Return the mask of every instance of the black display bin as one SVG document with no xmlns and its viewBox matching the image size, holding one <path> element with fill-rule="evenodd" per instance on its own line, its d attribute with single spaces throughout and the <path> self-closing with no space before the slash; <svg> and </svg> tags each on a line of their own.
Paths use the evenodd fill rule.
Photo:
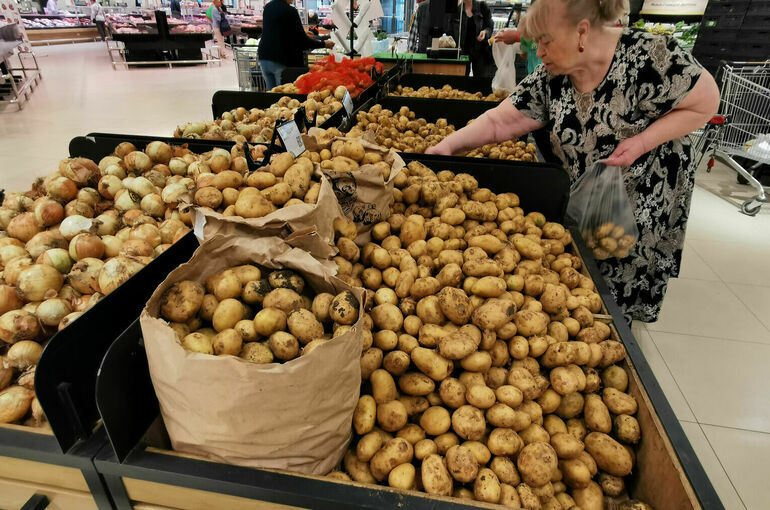
<svg viewBox="0 0 770 510">
<path fill-rule="evenodd" d="M 193 458 L 172 452 L 160 417 L 158 404 L 149 375 L 138 319 L 111 345 L 102 363 L 96 386 L 97 404 L 110 440 L 93 461 L 109 488 L 119 510 L 132 508 L 139 498 L 151 493 L 165 499 L 147 504 L 169 505 L 169 497 L 179 506 L 185 508 L 199 507 L 203 500 L 212 506 L 226 501 L 230 508 L 248 508 L 260 502 L 324 509 L 382 508 L 425 509 L 499 508 L 481 503 L 432 497 L 419 493 L 276 471 L 241 467 Z M 655 414 L 673 448 L 673 452 L 664 453 L 682 464 L 680 478 L 688 480 L 699 504 L 704 508 L 719 509 L 723 508 L 619 309 L 614 302 L 597 266 L 576 229 L 571 228 L 574 241 L 614 323 L 618 337 L 625 345 L 632 366 L 642 383 Z M 509 172 L 496 168 L 511 162 L 477 161 L 472 165 L 454 158 L 438 159 L 417 155 L 405 155 L 408 161 L 418 160 L 435 170 L 466 172 L 476 176 L 480 183 L 498 192 L 517 192 L 528 207 L 542 212 L 564 210 L 570 181 L 562 170 L 550 167 L 513 165 Z M 555 214 L 552 219 L 561 220 L 563 215 Z M 649 466 L 654 472 L 658 466 Z"/>
<path fill-rule="evenodd" d="M 444 85 L 450 85 L 452 88 L 472 93 L 480 92 L 486 96 L 493 92 L 490 78 L 467 76 L 427 74 L 410 73 L 402 75 L 396 80 L 390 80 L 389 85 L 391 90 L 398 85 L 406 87 L 411 87 L 416 90 L 424 86 L 433 87 L 440 90 Z"/>
</svg>

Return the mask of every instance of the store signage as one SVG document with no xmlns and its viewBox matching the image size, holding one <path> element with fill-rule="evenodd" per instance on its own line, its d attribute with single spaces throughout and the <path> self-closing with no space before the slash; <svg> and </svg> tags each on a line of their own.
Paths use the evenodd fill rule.
<svg viewBox="0 0 770 510">
<path fill-rule="evenodd" d="M 276 128 L 283 144 L 287 151 L 291 153 L 294 157 L 298 157 L 306 150 L 303 142 L 302 137 L 297 125 L 293 120 Z"/>
<path fill-rule="evenodd" d="M 347 116 L 350 116 L 353 112 L 354 108 L 352 99 L 349 92 L 347 90 L 343 99 L 343 105 L 347 113 Z"/>
<path fill-rule="evenodd" d="M 640 14 L 645 15 L 676 15 L 680 16 L 693 15 L 703 15 L 707 4 L 707 0 L 645 0 Z"/>
</svg>

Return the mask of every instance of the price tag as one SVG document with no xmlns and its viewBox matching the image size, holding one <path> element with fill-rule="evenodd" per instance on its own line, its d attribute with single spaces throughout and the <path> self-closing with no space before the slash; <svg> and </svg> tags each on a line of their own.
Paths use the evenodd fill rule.
<svg viewBox="0 0 770 510">
<path fill-rule="evenodd" d="M 295 121 L 290 121 L 277 128 L 278 134 L 280 137 L 286 150 L 291 153 L 295 158 L 306 151 L 301 134 Z"/>
<path fill-rule="evenodd" d="M 354 108 L 353 103 L 353 101 L 348 90 L 347 90 L 343 99 L 343 105 L 346 111 L 348 116 L 350 116 L 353 112 Z"/>
</svg>

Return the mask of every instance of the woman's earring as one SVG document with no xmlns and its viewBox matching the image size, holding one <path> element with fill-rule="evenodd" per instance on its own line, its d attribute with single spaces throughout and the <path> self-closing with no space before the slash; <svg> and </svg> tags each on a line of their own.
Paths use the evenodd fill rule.
<svg viewBox="0 0 770 510">
<path fill-rule="evenodd" d="M 584 47 L 582 43 L 580 43 L 579 48 L 579 52 L 582 53 L 584 52 Z"/>
</svg>

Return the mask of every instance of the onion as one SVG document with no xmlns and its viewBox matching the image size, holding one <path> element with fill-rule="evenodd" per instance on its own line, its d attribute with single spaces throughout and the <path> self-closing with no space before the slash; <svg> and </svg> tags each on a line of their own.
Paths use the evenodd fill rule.
<svg viewBox="0 0 770 510">
<path fill-rule="evenodd" d="M 179 182 L 171 185 L 167 185 L 161 192 L 161 196 L 163 200 L 166 204 L 176 204 L 183 195 L 189 192 L 188 186 L 181 182 Z"/>
<path fill-rule="evenodd" d="M 27 368 L 23 372 L 16 380 L 16 384 L 20 386 L 25 387 L 31 390 L 34 390 L 34 379 L 36 371 L 36 365 Z"/>
<path fill-rule="evenodd" d="M 192 213 L 192 209 L 191 209 L 184 212 L 180 211 L 180 218 L 183 223 L 189 227 L 193 226 L 192 225 L 193 220 Z"/>
<path fill-rule="evenodd" d="M 33 260 L 29 256 L 25 255 L 16 258 L 12 260 L 6 265 L 3 273 L 3 277 L 6 283 L 13 286 L 17 285 L 20 274 L 25 269 L 33 265 Z"/>
<path fill-rule="evenodd" d="M 43 347 L 38 343 L 31 340 L 24 340 L 16 343 L 10 347 L 6 354 L 6 363 L 10 366 L 21 369 L 36 365 L 42 353 Z"/>
<path fill-rule="evenodd" d="M 188 164 L 188 165 L 196 161 L 199 159 L 197 155 L 190 153 L 186 154 L 180 157 Z"/>
<path fill-rule="evenodd" d="M 15 288 L 9 285 L 0 285 L 0 315 L 1 315 L 9 311 L 20 309 L 23 305 L 23 301 L 18 294 Z"/>
<path fill-rule="evenodd" d="M 6 367 L 4 363 L 4 359 L 3 356 L 0 356 L 0 391 L 6 388 L 10 383 L 12 379 L 13 374 L 13 370 L 10 366 Z"/>
<path fill-rule="evenodd" d="M 12 423 L 20 420 L 26 416 L 31 407 L 31 403 L 35 396 L 34 391 L 28 389 L 20 386 L 11 386 L 0 392 L 0 423 Z"/>
<path fill-rule="evenodd" d="M 122 183 L 124 188 L 130 189 L 130 186 L 133 182 L 136 177 L 132 175 L 133 176 L 129 176 L 122 179 Z"/>
<path fill-rule="evenodd" d="M 14 245 L 7 245 L 0 248 L 0 262 L 4 267 L 8 265 L 14 258 L 29 256 L 29 255 L 25 248 Z"/>
<path fill-rule="evenodd" d="M 99 273 L 104 266 L 104 262 L 99 259 L 93 258 L 84 258 L 74 264 L 68 276 L 68 281 L 72 288 L 83 294 L 89 294 L 99 291 L 98 282 L 98 277 Z"/>
<path fill-rule="evenodd" d="M 186 230 L 186 227 L 182 221 L 178 219 L 168 219 L 160 225 L 161 242 L 164 244 L 169 244 L 173 242 L 173 240 L 179 231 Z"/>
<path fill-rule="evenodd" d="M 120 253 L 121 256 L 140 256 L 151 257 L 154 253 L 154 248 L 146 241 L 142 239 L 131 239 L 124 242 L 121 248 Z"/>
<path fill-rule="evenodd" d="M 40 325 L 36 317 L 32 314 L 24 310 L 12 310 L 0 316 L 0 338 L 7 343 L 15 343 L 19 341 L 33 339 L 40 334 Z"/>
<path fill-rule="evenodd" d="M 13 210 L 4 208 L 0 208 L 0 228 L 7 229 L 10 222 L 19 212 Z"/>
<path fill-rule="evenodd" d="M 149 194 L 153 193 L 157 193 L 157 188 L 147 178 L 140 176 L 132 180 L 127 186 L 130 190 L 137 194 L 139 197 L 143 197 Z"/>
<path fill-rule="evenodd" d="M 113 291 L 132 276 L 142 269 L 144 265 L 127 257 L 119 256 L 107 261 L 99 274 L 98 282 L 102 293 L 107 294 Z M 150 248 L 151 255 L 153 250 Z M 136 241 L 128 241 L 128 243 Z"/>
<path fill-rule="evenodd" d="M 52 198 L 61 202 L 68 202 L 72 200 L 77 196 L 78 188 L 75 182 L 63 176 L 59 176 L 52 179 L 46 186 L 46 191 Z"/>
<path fill-rule="evenodd" d="M 130 232 L 130 227 L 126 227 L 117 232 L 115 236 L 125 242 L 129 240 Z"/>
<path fill-rule="evenodd" d="M 43 301 L 37 308 L 36 314 L 41 323 L 45 326 L 53 327 L 58 326 L 59 322 L 67 315 L 73 311 L 69 301 L 58 297 Z"/>
<path fill-rule="evenodd" d="M 8 192 L 5 196 L 3 202 L 2 207 L 17 212 L 24 212 L 29 210 L 33 201 L 23 193 L 19 192 Z"/>
<path fill-rule="evenodd" d="M 93 225 L 96 229 L 96 233 L 101 236 L 110 235 L 114 235 L 118 228 L 120 223 L 118 212 L 114 210 L 109 210 L 95 218 L 93 221 Z"/>
<path fill-rule="evenodd" d="M 212 151 L 210 156 L 207 160 L 207 163 L 210 169 L 216 174 L 229 169 L 231 162 L 231 156 L 229 151 L 221 148 L 217 148 Z"/>
<path fill-rule="evenodd" d="M 100 194 L 105 198 L 110 200 L 114 198 L 118 191 L 123 188 L 123 183 L 121 179 L 113 175 L 105 175 L 100 180 L 97 186 Z"/>
<path fill-rule="evenodd" d="M 122 158 L 115 156 L 105 156 L 99 161 L 98 166 L 103 175 L 105 174 L 105 170 L 109 167 L 118 163 L 122 163 Z"/>
<path fill-rule="evenodd" d="M 124 241 L 118 237 L 110 235 L 102 236 L 102 241 L 104 244 L 105 248 L 104 257 L 110 258 L 118 256 Z"/>
<path fill-rule="evenodd" d="M 74 299 L 79 298 L 81 294 L 70 285 L 64 285 L 59 292 L 58 297 L 64 299 L 70 303 L 72 303 Z"/>
<path fill-rule="evenodd" d="M 24 247 L 25 245 L 26 244 L 17 239 L 10 237 L 5 237 L 1 239 L 0 240 L 0 248 L 7 246 L 13 246 Z"/>
<path fill-rule="evenodd" d="M 87 233 L 82 233 L 77 235 L 70 241 L 69 248 L 69 253 L 73 260 L 77 261 L 86 258 L 103 258 L 105 248 L 101 239 L 97 236 Z"/>
<path fill-rule="evenodd" d="M 61 234 L 59 230 L 48 230 L 37 234 L 28 242 L 27 242 L 25 247 L 32 258 L 37 258 L 47 250 L 55 248 L 66 248 L 68 244 L 66 239 Z"/>
<path fill-rule="evenodd" d="M 19 276 L 17 287 L 20 293 L 21 297 L 27 301 L 40 301 L 49 297 L 52 292 L 54 297 L 62 287 L 64 278 L 62 274 L 52 267 L 47 265 L 39 264 L 34 264 L 28 268 L 24 269 Z"/>
<path fill-rule="evenodd" d="M 94 220 L 78 215 L 73 216 L 69 216 L 63 220 L 59 226 L 59 230 L 61 234 L 66 240 L 70 240 L 80 233 L 88 232 L 89 233 L 94 229 Z"/>
<path fill-rule="evenodd" d="M 63 274 L 67 274 L 71 269 L 73 262 L 69 254 L 67 249 L 58 248 L 54 248 L 46 251 L 37 258 L 36 263 L 39 264 L 49 265 L 58 271 Z"/>
<path fill-rule="evenodd" d="M 169 162 L 173 154 L 172 148 L 166 143 L 159 141 L 153 141 L 148 144 L 145 150 L 146 153 L 153 161 L 164 164 Z"/>
<path fill-rule="evenodd" d="M 123 158 L 130 153 L 137 150 L 133 144 L 129 142 L 122 142 L 116 147 L 115 151 L 115 155 L 118 157 Z"/>
<path fill-rule="evenodd" d="M 148 179 L 152 184 L 158 188 L 165 187 L 168 176 L 170 176 L 170 171 L 166 165 L 155 165 L 152 169 L 144 174 L 144 177 Z"/>
<path fill-rule="evenodd" d="M 173 245 L 171 244 L 161 244 L 155 248 L 154 253 L 155 257 L 159 256 L 160 255 L 164 252 L 170 247 Z"/>
<path fill-rule="evenodd" d="M 77 196 L 77 200 L 88 204 L 94 207 L 101 202 L 101 197 L 99 193 L 96 189 L 89 187 L 85 187 L 80 189 Z"/>
<path fill-rule="evenodd" d="M 132 228 L 129 239 L 134 240 L 138 239 L 146 241 L 153 249 L 161 244 L 161 234 L 159 229 L 155 226 L 146 224 Z"/>
<path fill-rule="evenodd" d="M 134 226 L 144 214 L 142 210 L 132 210 L 125 212 L 122 219 L 123 225 L 130 227 Z"/>
<path fill-rule="evenodd" d="M 31 403 L 31 410 L 33 418 L 35 421 L 36 425 L 40 426 L 46 419 L 44 415 L 42 407 L 39 402 L 39 401 L 35 396 Z"/>
<path fill-rule="evenodd" d="M 142 210 L 149 215 L 156 217 L 162 217 L 166 210 L 166 205 L 159 194 L 155 193 L 151 193 L 143 197 L 140 205 Z"/>
<path fill-rule="evenodd" d="M 202 161 L 196 161 L 188 165 L 188 175 L 195 177 L 196 176 L 202 174 L 209 173 L 213 173 L 211 169 L 207 163 Z"/>
<path fill-rule="evenodd" d="M 59 166 L 59 170 L 62 175 L 70 179 L 80 186 L 92 186 L 96 184 L 101 174 L 99 167 L 92 160 L 85 158 L 68 158 L 60 162 Z"/>
<path fill-rule="evenodd" d="M 64 217 L 64 209 L 62 205 L 52 199 L 44 198 L 37 202 L 34 209 L 35 216 L 38 222 L 44 226 L 51 226 L 60 223 Z"/>
<path fill-rule="evenodd" d="M 185 229 L 178 231 L 176 235 L 174 237 L 172 241 L 172 244 L 177 242 L 187 235 L 191 230 L 190 228 L 185 227 Z"/>
<path fill-rule="evenodd" d="M 108 175 L 118 177 L 119 179 L 123 179 L 127 176 L 127 172 L 124 165 L 122 161 L 111 165 L 107 167 L 103 173 L 104 175 Z"/>
<path fill-rule="evenodd" d="M 35 302 L 30 302 L 25 304 L 22 308 L 22 311 L 24 311 L 33 315 L 36 316 L 36 312 L 39 305 L 42 301 L 33 301 Z"/>
<path fill-rule="evenodd" d="M 183 158 L 175 157 L 170 160 L 168 164 L 170 171 L 173 175 L 183 176 L 187 174 L 188 162 Z"/>
<path fill-rule="evenodd" d="M 142 152 L 134 151 L 127 154 L 124 158 L 124 164 L 129 172 L 133 172 L 142 173 L 148 170 L 152 167 L 152 162 L 149 156 Z"/>
<path fill-rule="evenodd" d="M 73 312 L 65 317 L 59 324 L 58 330 L 60 331 L 62 330 L 73 322 L 83 314 L 83 312 Z"/>
<path fill-rule="evenodd" d="M 115 209 L 121 212 L 132 210 L 140 208 L 140 197 L 133 192 L 127 189 L 121 189 L 116 194 L 114 203 Z"/>
<path fill-rule="evenodd" d="M 78 299 L 74 303 L 74 311 L 80 312 L 84 312 L 94 306 L 98 301 L 104 297 L 104 295 L 97 292 L 90 295 L 85 295 Z"/>
<path fill-rule="evenodd" d="M 74 200 L 67 203 L 65 207 L 65 214 L 67 217 L 72 216 L 82 216 L 88 218 L 93 218 L 95 213 L 93 207 L 87 203 L 83 202 L 79 200 Z"/>
<path fill-rule="evenodd" d="M 28 241 L 42 230 L 39 225 L 34 213 L 26 212 L 15 216 L 10 222 L 7 228 L 8 235 L 18 239 L 26 243 Z"/>
<path fill-rule="evenodd" d="M 215 174 L 199 174 L 195 179 L 196 184 L 197 188 L 200 188 L 210 186 L 214 186 L 214 183 L 216 176 Z"/>
</svg>

